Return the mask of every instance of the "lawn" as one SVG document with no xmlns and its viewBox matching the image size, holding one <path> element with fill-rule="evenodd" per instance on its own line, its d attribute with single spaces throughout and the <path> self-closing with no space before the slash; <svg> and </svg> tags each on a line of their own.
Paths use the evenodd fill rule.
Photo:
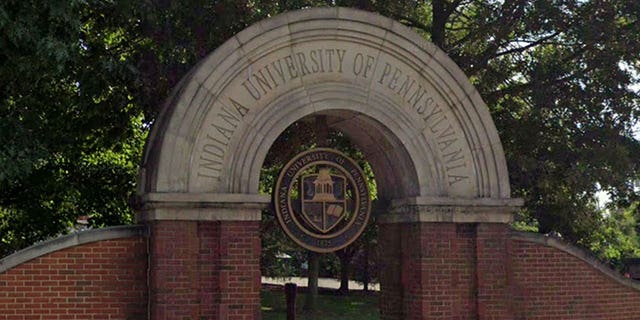
<svg viewBox="0 0 640 320">
<path fill-rule="evenodd" d="M 372 293 L 363 293 L 358 291 L 354 291 L 347 296 L 339 296 L 335 295 L 330 292 L 321 292 L 318 297 L 316 312 L 305 312 L 302 308 L 306 293 L 298 292 L 296 301 L 297 313 L 296 320 L 346 319 L 359 320 L 379 319 L 379 314 L 377 302 L 377 295 Z M 263 320 L 286 320 L 286 307 L 284 291 L 282 287 L 270 287 L 262 290 L 262 304 Z"/>
</svg>

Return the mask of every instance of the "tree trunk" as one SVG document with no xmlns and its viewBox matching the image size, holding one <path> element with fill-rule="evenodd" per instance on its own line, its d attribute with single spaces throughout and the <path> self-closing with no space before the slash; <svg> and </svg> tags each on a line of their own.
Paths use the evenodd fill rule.
<svg viewBox="0 0 640 320">
<path fill-rule="evenodd" d="M 340 286 L 337 292 L 341 295 L 347 295 L 349 291 L 349 276 L 350 270 L 351 256 L 344 254 L 340 254 L 338 255 L 341 267 L 340 272 L 340 281 L 341 279 Z"/>
<path fill-rule="evenodd" d="M 432 30 L 431 39 L 433 43 L 439 47 L 444 50 L 445 34 L 445 28 L 447 17 L 445 0 L 433 0 L 432 5 L 432 15 L 433 13 L 432 22 Z"/>
<path fill-rule="evenodd" d="M 365 246 L 364 255 L 364 265 L 363 286 L 363 291 L 368 293 L 369 289 L 370 274 L 369 269 L 369 248 L 368 241 Z"/>
<path fill-rule="evenodd" d="M 303 309 L 309 311 L 314 311 L 316 307 L 316 303 L 318 292 L 319 263 L 320 254 L 310 251 L 308 253 L 308 289 Z"/>
</svg>

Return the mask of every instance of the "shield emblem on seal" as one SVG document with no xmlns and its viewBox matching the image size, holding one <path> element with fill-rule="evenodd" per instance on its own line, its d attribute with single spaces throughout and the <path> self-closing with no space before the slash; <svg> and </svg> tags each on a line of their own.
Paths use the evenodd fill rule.
<svg viewBox="0 0 640 320">
<path fill-rule="evenodd" d="M 321 168 L 318 174 L 304 175 L 301 180 L 302 208 L 302 215 L 306 222 L 319 232 L 326 233 L 330 231 L 337 226 L 344 216 L 347 208 L 345 195 L 346 191 L 346 178 L 340 175 L 330 174 L 329 168 Z"/>
</svg>

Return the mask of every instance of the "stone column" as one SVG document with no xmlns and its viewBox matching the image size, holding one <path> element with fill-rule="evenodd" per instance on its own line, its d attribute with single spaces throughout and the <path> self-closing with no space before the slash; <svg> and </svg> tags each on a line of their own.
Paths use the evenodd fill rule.
<svg viewBox="0 0 640 320">
<path fill-rule="evenodd" d="M 261 209 L 269 199 L 261 196 L 238 194 L 188 194 L 154 193 L 143 196 L 143 208 L 138 215 L 138 221 L 147 225 L 150 233 L 149 250 L 149 320 L 169 319 L 217 319 L 260 319 L 260 235 L 259 226 Z"/>
<path fill-rule="evenodd" d="M 521 202 L 516 199 L 458 199 L 427 197 L 420 197 L 393 202 L 388 214 L 380 218 L 380 240 L 383 255 L 388 254 L 384 259 L 381 281 L 381 319 L 507 319 L 510 313 L 505 299 L 507 294 L 506 253 L 506 232 L 514 210 Z"/>
</svg>

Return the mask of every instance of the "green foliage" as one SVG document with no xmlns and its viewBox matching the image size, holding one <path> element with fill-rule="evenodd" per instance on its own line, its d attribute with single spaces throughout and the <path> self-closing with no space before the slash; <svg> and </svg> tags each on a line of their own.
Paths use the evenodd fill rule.
<svg viewBox="0 0 640 320">
<path fill-rule="evenodd" d="M 41 240 L 69 231 L 79 215 L 91 215 L 93 226 L 129 223 L 132 219 L 127 198 L 133 194 L 137 168 L 146 131 L 140 103 L 134 97 L 138 88 L 135 62 L 130 59 L 134 51 L 132 47 L 131 18 L 126 8 L 110 2 L 56 1 L 50 2 L 28 1 L 5 1 L 0 4 L 0 109 L 0 210 L 1 256 Z"/>
<path fill-rule="evenodd" d="M 640 225 L 637 217 L 640 212 L 640 203 L 637 202 L 627 208 L 620 208 L 614 209 L 604 216 L 602 221 L 603 231 L 594 236 L 595 239 L 590 243 L 590 249 L 600 258 L 609 262 L 620 270 L 623 268 L 623 260 L 627 258 L 634 258 L 640 256 L 640 237 L 638 233 Z"/>
</svg>

